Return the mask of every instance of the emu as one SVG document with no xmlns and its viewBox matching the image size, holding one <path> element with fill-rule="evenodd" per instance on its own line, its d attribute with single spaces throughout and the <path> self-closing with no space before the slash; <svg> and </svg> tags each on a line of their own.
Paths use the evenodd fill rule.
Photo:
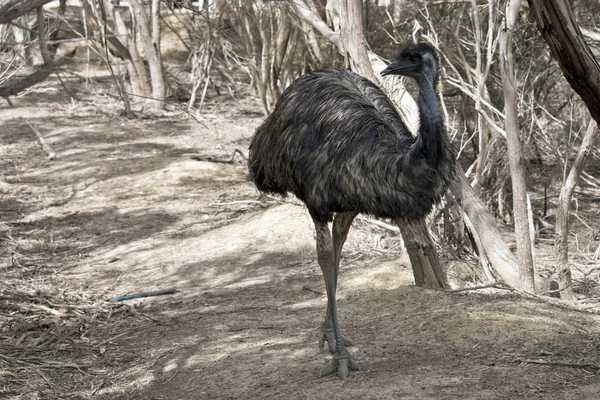
<svg viewBox="0 0 600 400">
<path fill-rule="evenodd" d="M 323 69 L 306 74 L 291 84 L 280 97 L 274 110 L 256 130 L 249 147 L 249 162 L 250 177 L 260 192 L 286 196 L 289 192 L 304 202 L 315 224 L 317 257 L 324 277 L 328 304 L 319 339 L 319 346 L 322 351 L 326 340 L 333 355 L 331 363 L 322 370 L 321 376 L 337 372 L 342 379 L 352 370 L 360 369 L 345 347 L 352 343 L 340 334 L 336 300 L 336 288 L 342 248 L 353 220 L 359 212 L 397 221 L 403 218 L 418 219 L 427 215 L 445 192 L 454 173 L 455 157 L 446 133 L 435 89 L 438 79 L 438 55 L 432 46 L 422 43 L 407 47 L 381 74 L 406 76 L 416 79 L 419 89 L 418 101 L 420 118 L 419 135 L 413 138 L 392 103 L 377 86 L 365 78 L 345 69 Z M 327 225 L 333 220 L 331 232 Z"/>
</svg>

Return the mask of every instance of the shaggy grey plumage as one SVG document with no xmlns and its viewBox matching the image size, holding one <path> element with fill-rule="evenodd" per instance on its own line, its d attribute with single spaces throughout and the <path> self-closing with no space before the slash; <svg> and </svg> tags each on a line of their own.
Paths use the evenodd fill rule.
<svg viewBox="0 0 600 400">
<path fill-rule="evenodd" d="M 421 218 L 428 214 L 446 190 L 454 172 L 455 157 L 445 132 L 435 89 L 438 77 L 438 59 L 435 50 L 426 43 L 407 47 L 382 74 L 398 74 L 415 78 L 419 86 L 420 129 L 417 138 L 413 138 L 387 96 L 372 82 L 348 70 L 328 69 L 314 71 L 299 78 L 283 93 L 272 113 L 257 130 L 250 144 L 249 165 L 251 179 L 261 192 L 283 195 L 292 193 L 305 203 L 315 223 L 319 261 L 324 273 L 328 295 L 328 308 L 320 344 L 326 339 L 335 355 L 333 363 L 324 373 L 338 372 L 339 376 L 345 377 L 348 368 L 357 368 L 344 347 L 345 340 L 338 331 L 335 291 L 341 248 L 352 220 L 357 213 L 364 213 L 383 218 Z M 328 235 L 327 222 L 334 220 L 333 239 Z"/>
</svg>

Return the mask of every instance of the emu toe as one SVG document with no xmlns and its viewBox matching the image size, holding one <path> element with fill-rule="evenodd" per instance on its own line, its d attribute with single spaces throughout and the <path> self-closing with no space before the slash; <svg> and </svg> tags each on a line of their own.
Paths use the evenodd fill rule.
<svg viewBox="0 0 600 400">
<path fill-rule="evenodd" d="M 331 353 L 335 353 L 336 347 L 336 342 L 334 332 L 332 325 L 330 321 L 327 321 L 322 324 L 320 331 L 319 342 L 319 350 L 323 351 L 326 340 L 328 343 L 329 350 Z M 353 346 L 352 342 L 348 339 L 341 335 L 340 334 L 340 339 L 344 346 Z"/>
<path fill-rule="evenodd" d="M 322 370 L 320 374 L 321 377 L 329 375 L 337 371 L 338 376 L 343 379 L 347 377 L 350 370 L 355 371 L 361 370 L 359 366 L 356 362 L 354 362 L 350 355 L 345 348 L 344 348 L 334 354 L 331 363 Z"/>
</svg>

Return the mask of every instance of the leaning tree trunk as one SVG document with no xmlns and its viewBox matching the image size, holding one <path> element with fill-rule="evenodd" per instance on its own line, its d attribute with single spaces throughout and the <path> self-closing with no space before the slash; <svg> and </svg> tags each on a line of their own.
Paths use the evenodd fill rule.
<svg viewBox="0 0 600 400">
<path fill-rule="evenodd" d="M 579 27 L 576 22 L 569 3 L 564 0 L 528 0 L 535 21 L 552 54 L 557 61 L 565 77 L 571 86 L 580 96 L 585 103 L 595 121 L 600 125 L 600 65 L 585 40 Z"/>
<path fill-rule="evenodd" d="M 513 61 L 512 48 L 512 34 L 517 24 L 521 0 L 507 0 L 505 18 L 505 28 L 501 32 L 499 48 L 500 65 L 503 87 L 506 119 L 505 126 L 509 163 L 513 192 L 513 207 L 518 261 L 521 279 L 521 289 L 531 293 L 535 293 L 534 278 L 534 266 L 532 248 L 530 236 L 525 175 L 519 132 L 517 112 L 517 85 Z"/>
</svg>

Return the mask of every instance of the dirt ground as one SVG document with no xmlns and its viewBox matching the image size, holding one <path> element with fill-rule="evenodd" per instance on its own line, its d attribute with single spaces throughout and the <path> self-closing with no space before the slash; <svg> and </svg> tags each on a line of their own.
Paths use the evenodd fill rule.
<svg viewBox="0 0 600 400">
<path fill-rule="evenodd" d="M 253 130 L 262 120 L 258 101 L 249 97 L 240 102 L 224 98 L 208 103 L 200 123 L 175 110 L 157 116 L 130 120 L 120 118 L 114 100 L 96 91 L 94 103 L 74 101 L 50 82 L 14 100 L 15 109 L 0 104 L 0 288 L 0 398 L 13 399 L 489 399 L 597 399 L 600 388 L 600 316 L 502 293 L 443 293 L 416 288 L 398 236 L 358 220 L 346 246 L 340 278 L 339 303 L 343 331 L 355 344 L 349 349 L 362 369 L 345 379 L 317 376 L 331 356 L 317 348 L 318 329 L 325 312 L 324 284 L 316 261 L 312 226 L 302 206 L 293 201 L 261 198 L 246 178 L 245 162 L 238 157 L 233 164 L 190 159 L 190 153 L 226 160 L 235 148 L 246 149 Z M 173 288 L 176 294 L 110 303 L 104 301 L 118 295 Z M 36 125 L 58 157 L 48 161 L 28 123 Z"/>
</svg>

